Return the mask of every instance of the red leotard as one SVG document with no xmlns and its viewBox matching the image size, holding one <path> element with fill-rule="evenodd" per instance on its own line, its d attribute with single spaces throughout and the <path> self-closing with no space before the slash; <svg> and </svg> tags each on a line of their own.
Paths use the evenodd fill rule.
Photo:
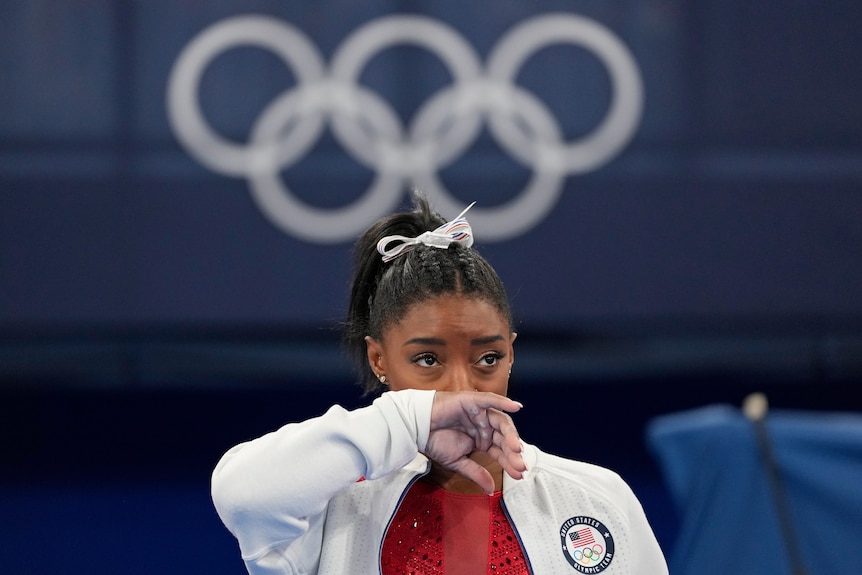
<svg viewBox="0 0 862 575">
<path fill-rule="evenodd" d="M 491 575 L 528 575 L 529 571 L 522 550 L 512 527 L 501 506 L 502 492 L 497 492 L 493 495 L 468 495 L 449 492 L 420 479 L 409 489 L 389 528 L 383 544 L 382 557 L 382 575 L 424 575 L 428 574 L 473 575 L 484 573 Z"/>
</svg>

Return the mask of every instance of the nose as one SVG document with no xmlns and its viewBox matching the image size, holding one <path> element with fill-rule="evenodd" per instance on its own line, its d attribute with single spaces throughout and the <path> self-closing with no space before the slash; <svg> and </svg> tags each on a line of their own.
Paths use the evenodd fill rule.
<svg viewBox="0 0 862 575">
<path fill-rule="evenodd" d="M 448 391 L 476 391 L 476 386 L 472 379 L 469 367 L 465 366 L 466 367 L 453 367 L 448 375 L 449 375 L 449 380 L 447 388 Z"/>
</svg>

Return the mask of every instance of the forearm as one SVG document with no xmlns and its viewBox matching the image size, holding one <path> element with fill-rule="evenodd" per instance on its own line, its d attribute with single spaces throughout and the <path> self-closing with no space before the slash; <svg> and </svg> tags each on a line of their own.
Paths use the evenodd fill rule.
<svg viewBox="0 0 862 575">
<path fill-rule="evenodd" d="M 236 446 L 223 456 L 213 473 L 212 494 L 217 511 L 225 524 L 238 539 L 245 555 L 277 543 L 300 537 L 325 510 L 330 499 L 360 478 L 375 479 L 402 467 L 414 458 L 427 442 L 433 392 L 406 390 L 386 393 L 369 406 L 351 412 L 335 406 L 322 416 L 301 423 L 291 424 L 255 440 Z"/>
</svg>

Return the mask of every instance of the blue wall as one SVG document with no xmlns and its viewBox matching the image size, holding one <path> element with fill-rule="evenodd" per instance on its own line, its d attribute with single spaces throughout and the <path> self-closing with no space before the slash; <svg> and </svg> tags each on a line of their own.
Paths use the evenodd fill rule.
<svg viewBox="0 0 862 575">
<path fill-rule="evenodd" d="M 377 214 L 407 203 L 407 187 L 420 183 L 448 216 L 477 199 L 471 216 L 479 247 L 501 273 L 511 295 L 520 333 L 513 393 L 528 406 L 518 422 L 526 438 L 548 450 L 616 468 L 633 484 L 668 553 L 675 543 L 676 517 L 652 454 L 644 447 L 644 425 L 657 415 L 716 402 L 739 404 L 750 391 L 766 390 L 778 408 L 859 410 L 862 358 L 862 75 L 858 4 L 847 0 L 762 2 L 670 0 L 493 2 L 366 2 L 41 0 L 0 5 L 0 452 L 0 557 L 14 573 L 242 573 L 235 543 L 214 514 L 208 495 L 208 474 L 220 454 L 231 445 L 289 422 L 318 414 L 332 403 L 362 405 L 332 331 L 345 312 L 351 237 Z M 169 96 L 188 80 L 208 127 L 238 148 L 272 130 L 295 142 L 297 125 L 311 133 L 298 156 L 260 161 L 258 174 L 226 153 L 212 161 L 213 138 L 188 135 L 190 113 Z M 434 29 L 431 49 L 396 42 L 372 52 L 354 72 L 365 91 L 353 93 L 333 68 L 347 40 L 392 16 L 405 17 L 394 31 Z M 553 13 L 536 32 L 538 43 L 510 78 L 492 83 L 499 46 L 515 46 L 508 32 Z M 473 81 L 427 135 L 411 125 L 427 103 L 455 85 L 448 64 Z M 334 223 L 337 209 L 355 206 L 377 181 L 382 191 L 368 213 Z M 200 57 L 197 80 L 182 66 L 209 37 L 219 47 Z M 575 429 L 596 439 L 589 449 L 569 450 L 565 435 Z M 622 123 L 599 142 L 590 139 L 605 119 L 618 113 Z M 449 62 L 436 42 L 445 32 L 463 50 Z M 442 145 L 425 155 L 398 156 L 421 139 Z M 317 86 L 304 108 L 290 105 L 300 84 Z M 342 130 L 352 130 L 364 145 L 346 144 Z M 293 197 L 300 205 L 284 213 L 280 202 Z M 584 145 L 570 157 L 561 145 Z"/>
<path fill-rule="evenodd" d="M 6 4 L 1 10 L 0 185 L 2 192 L 0 329 L 16 331 L 47 325 L 327 325 L 344 311 L 350 240 L 375 216 L 407 201 L 406 187 L 420 183 L 446 214 L 478 199 L 471 216 L 479 245 L 503 275 L 521 318 L 538 329 L 624 329 L 653 324 L 816 326 L 825 329 L 861 324 L 860 200 L 862 116 L 858 103 L 862 82 L 855 4 L 845 1 L 723 2 L 496 2 L 491 14 L 481 2 L 110 2 L 74 4 L 46 0 Z M 340 53 L 354 33 L 370 31 L 392 15 L 415 20 L 396 24 L 412 39 L 427 25 L 463 48 L 451 57 L 433 40 L 421 47 L 400 38 L 375 43 L 352 63 Z M 222 142 L 245 151 L 260 120 L 298 145 L 296 154 L 268 163 L 252 178 L 247 165 L 231 166 L 235 153 L 213 153 Z M 425 104 L 470 81 L 460 108 L 444 104 L 428 135 L 412 125 Z M 403 152 L 420 140 L 453 152 L 384 162 L 383 143 Z M 377 180 L 385 181 L 368 211 L 344 222 L 333 219 L 337 207 L 352 210 Z M 520 50 L 508 34 L 552 13 L 561 30 L 546 21 L 533 33 L 534 45 Z M 300 106 L 274 104 L 310 85 L 325 86 Z M 188 135 L 196 109 L 208 134 Z M 620 120 L 599 142 L 593 139 L 605 119 Z M 304 224 L 319 216 L 313 232 L 285 220 L 285 211 Z M 349 145 L 340 134 L 352 129 L 365 135 Z M 446 125 L 473 126 L 461 140 Z M 506 137 L 497 136 L 497 125 L 511 125 Z M 508 46 L 515 55 L 496 58 Z"/>
</svg>

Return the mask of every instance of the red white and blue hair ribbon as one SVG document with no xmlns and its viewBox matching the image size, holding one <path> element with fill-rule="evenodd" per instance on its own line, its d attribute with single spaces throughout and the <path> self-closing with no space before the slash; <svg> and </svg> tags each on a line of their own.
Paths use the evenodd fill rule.
<svg viewBox="0 0 862 575">
<path fill-rule="evenodd" d="M 458 242 L 470 247 L 473 243 L 473 236 L 471 226 L 464 217 L 466 213 L 475 203 L 474 201 L 454 219 L 440 226 L 432 231 L 427 231 L 413 238 L 399 235 L 392 235 L 382 238 L 377 245 L 377 250 L 383 257 L 383 261 L 387 262 L 413 249 L 419 244 L 443 249 L 447 248 L 453 242 Z M 393 242 L 398 242 L 393 246 L 389 247 Z"/>
</svg>

